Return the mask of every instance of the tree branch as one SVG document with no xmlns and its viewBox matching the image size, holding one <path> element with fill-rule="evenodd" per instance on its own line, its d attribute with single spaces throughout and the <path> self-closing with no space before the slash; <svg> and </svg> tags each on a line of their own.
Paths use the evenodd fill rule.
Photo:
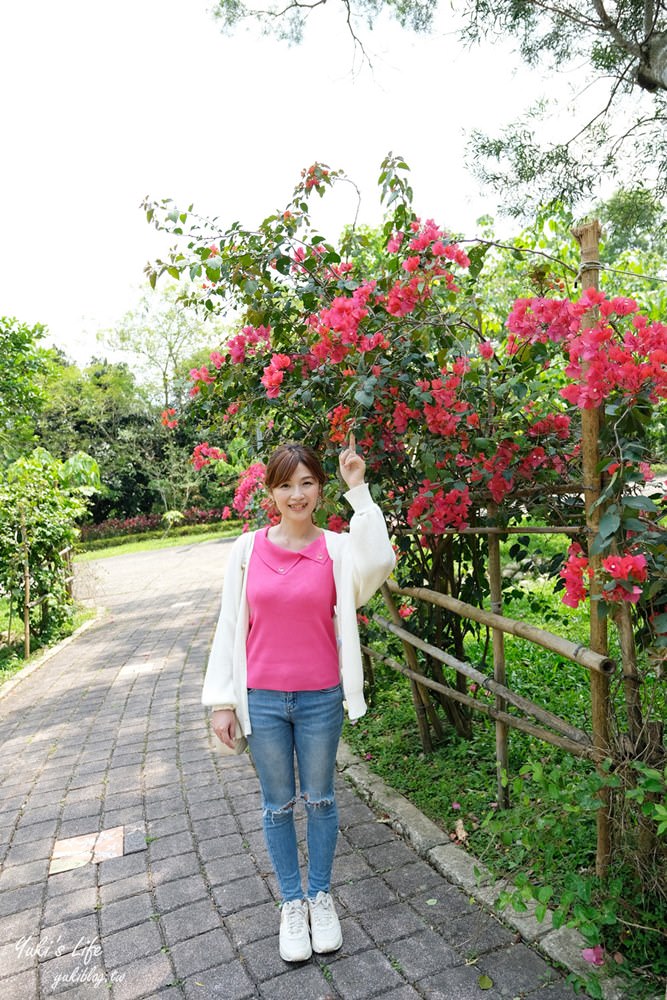
<svg viewBox="0 0 667 1000">
<path fill-rule="evenodd" d="M 639 44 L 625 37 L 616 24 L 611 18 L 607 12 L 604 6 L 603 0 L 592 0 L 593 6 L 598 16 L 603 29 L 610 35 L 621 49 L 636 58 L 641 57 L 641 50 Z"/>
</svg>

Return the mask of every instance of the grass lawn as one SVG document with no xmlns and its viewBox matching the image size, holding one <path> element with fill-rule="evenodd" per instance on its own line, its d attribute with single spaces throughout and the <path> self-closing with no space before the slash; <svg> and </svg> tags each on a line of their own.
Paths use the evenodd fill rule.
<svg viewBox="0 0 667 1000">
<path fill-rule="evenodd" d="M 130 553 L 154 550 L 182 545 L 187 545 L 224 538 L 231 538 L 240 533 L 241 528 L 237 522 L 212 526 L 202 526 L 199 530 L 194 528 L 177 533 L 151 533 L 151 537 L 129 535 L 114 539 L 106 539 L 104 545 L 86 546 L 75 555 L 75 562 L 97 560 Z"/>
</svg>

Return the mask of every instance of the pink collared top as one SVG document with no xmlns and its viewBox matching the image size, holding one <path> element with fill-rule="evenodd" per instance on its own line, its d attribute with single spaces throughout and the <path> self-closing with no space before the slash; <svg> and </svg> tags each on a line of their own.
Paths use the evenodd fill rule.
<svg viewBox="0 0 667 1000">
<path fill-rule="evenodd" d="M 335 686 L 340 680 L 337 644 L 333 622 L 336 594 L 332 564 L 323 534 L 298 553 L 285 549 L 268 540 L 268 528 L 257 532 L 248 568 L 247 591 L 250 624 L 246 647 L 248 687 L 282 691 L 317 690 Z"/>
</svg>

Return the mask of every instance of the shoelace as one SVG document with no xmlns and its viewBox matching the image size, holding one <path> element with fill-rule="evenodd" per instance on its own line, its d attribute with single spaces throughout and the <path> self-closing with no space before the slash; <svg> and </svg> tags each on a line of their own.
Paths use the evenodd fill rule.
<svg viewBox="0 0 667 1000">
<path fill-rule="evenodd" d="M 334 911 L 333 902 L 330 896 L 324 895 L 318 895 L 312 907 L 311 918 L 312 922 L 320 926 L 325 926 L 331 922 Z"/>
<path fill-rule="evenodd" d="M 286 905 L 286 917 L 287 927 L 289 934 L 297 934 L 302 932 L 305 921 L 305 915 L 303 907 L 300 904 L 294 905 Z"/>
</svg>

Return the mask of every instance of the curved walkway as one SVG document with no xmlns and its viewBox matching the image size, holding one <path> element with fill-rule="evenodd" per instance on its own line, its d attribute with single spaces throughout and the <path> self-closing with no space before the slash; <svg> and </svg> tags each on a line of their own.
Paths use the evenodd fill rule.
<svg viewBox="0 0 667 1000">
<path fill-rule="evenodd" d="M 216 617 L 228 540 L 82 563 L 77 576 L 78 594 L 107 609 L 93 625 L 62 645 L 0 697 L 2 768 L 0 787 L 0 994 L 10 1000 L 105 998 L 316 1000 L 477 1000 L 484 997 L 571 1000 L 576 994 L 540 953 L 470 899 L 471 861 L 400 797 L 388 791 L 343 751 L 338 787 L 341 827 L 333 887 L 345 931 L 342 951 L 291 967 L 278 958 L 276 888 L 262 839 L 258 784 L 248 755 L 231 759 L 218 755 L 199 700 L 206 655 Z M 552 956 L 544 943 L 562 933 L 524 924 L 524 936 Z"/>
</svg>

